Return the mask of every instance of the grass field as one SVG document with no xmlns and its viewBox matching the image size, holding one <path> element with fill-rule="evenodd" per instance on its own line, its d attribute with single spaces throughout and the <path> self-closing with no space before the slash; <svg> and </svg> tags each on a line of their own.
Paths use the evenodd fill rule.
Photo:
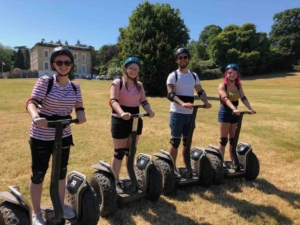
<svg viewBox="0 0 300 225">
<path fill-rule="evenodd" d="M 260 160 L 261 170 L 257 180 L 248 183 L 242 179 L 230 180 L 225 181 L 222 185 L 205 188 L 198 186 L 191 186 L 178 189 L 172 196 L 168 197 L 163 196 L 155 203 L 143 200 L 118 207 L 117 212 L 109 219 L 100 218 L 101 224 L 221 224 L 300 224 L 300 145 L 299 141 L 300 133 L 300 73 L 280 73 L 275 74 L 256 76 L 242 80 L 245 93 L 257 115 L 250 116 L 245 114 L 240 140 L 251 144 L 255 153 Z M 0 187 L 0 191 L 6 191 L 8 185 L 19 185 L 23 194 L 29 199 L 28 187 L 31 171 L 30 166 L 30 152 L 28 142 L 29 134 L 30 118 L 25 109 L 25 104 L 37 79 L 0 79 L 0 86 Z M 112 140 L 110 134 L 110 107 L 108 106 L 110 81 L 86 80 L 77 80 L 81 86 L 87 118 L 87 123 L 79 126 L 73 125 L 73 131 L 75 146 L 72 150 L 69 165 L 69 171 L 76 170 L 90 177 L 94 171 L 89 167 L 102 159 L 110 163 L 113 152 Z M 144 129 L 137 151 L 152 154 L 161 149 L 167 150 L 169 145 L 170 133 L 168 125 L 169 112 L 169 101 L 165 98 L 147 98 L 156 114 L 152 119 L 144 118 Z M 219 106 L 217 87 L 223 80 L 202 81 L 202 85 L 206 91 L 213 106 L 211 110 L 199 110 L 192 146 L 206 146 L 211 143 L 217 145 L 218 139 L 217 113 Z M 50 204 L 49 191 L 49 170 L 45 181 L 43 197 L 43 204 Z M 182 165 L 182 157 L 178 157 L 178 165 Z M 124 166 L 121 175 L 126 176 Z"/>
</svg>

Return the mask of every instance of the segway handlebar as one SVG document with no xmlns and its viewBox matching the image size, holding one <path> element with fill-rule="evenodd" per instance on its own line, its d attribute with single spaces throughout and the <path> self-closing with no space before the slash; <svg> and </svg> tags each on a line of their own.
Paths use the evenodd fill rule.
<svg viewBox="0 0 300 225">
<path fill-rule="evenodd" d="M 240 114 L 251 114 L 251 112 L 249 111 L 240 111 Z M 256 115 L 256 112 L 255 113 Z"/>
<path fill-rule="evenodd" d="M 61 123 L 63 125 L 68 125 L 72 123 L 77 123 L 80 121 L 77 119 L 67 119 L 63 120 L 49 121 L 47 122 L 49 126 L 54 126 L 59 123 Z"/>
<path fill-rule="evenodd" d="M 193 105 L 194 108 L 206 108 L 206 107 L 205 103 L 204 105 Z"/>
<path fill-rule="evenodd" d="M 142 117 L 149 117 L 149 113 L 143 114 L 139 113 L 137 114 L 131 114 L 131 118 Z"/>
</svg>

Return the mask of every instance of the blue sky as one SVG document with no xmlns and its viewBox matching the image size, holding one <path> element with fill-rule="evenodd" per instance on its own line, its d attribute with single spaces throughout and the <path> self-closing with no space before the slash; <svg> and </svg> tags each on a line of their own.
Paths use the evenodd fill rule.
<svg viewBox="0 0 300 225">
<path fill-rule="evenodd" d="M 94 46 L 97 50 L 105 44 L 115 44 L 119 35 L 119 28 L 128 26 L 128 19 L 131 15 L 133 11 L 139 4 L 144 2 L 144 0 L 53 0 L 18 0 L 12 1 L 0 0 L 0 11 L 1 15 L 0 24 L 0 43 L 6 46 L 15 47 L 13 46 L 24 45 L 31 48 L 43 38 L 47 41 L 57 41 L 59 38 L 63 43 L 66 39 L 70 45 L 75 45 L 78 39 L 83 44 Z M 274 14 L 291 8 L 300 7 L 300 0 L 188 0 L 179 0 L 159 1 L 149 0 L 150 3 L 166 3 L 170 4 L 172 8 L 176 8 L 180 10 L 182 19 L 190 30 L 190 38 L 197 41 L 201 32 L 205 26 L 213 24 L 217 25 L 223 28 L 230 24 L 242 25 L 247 22 L 253 22 L 257 27 L 257 31 L 270 32 L 273 21 Z"/>
</svg>

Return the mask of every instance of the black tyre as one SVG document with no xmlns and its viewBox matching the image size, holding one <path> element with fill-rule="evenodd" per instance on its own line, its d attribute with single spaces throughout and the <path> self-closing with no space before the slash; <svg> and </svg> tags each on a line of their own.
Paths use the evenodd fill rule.
<svg viewBox="0 0 300 225">
<path fill-rule="evenodd" d="M 203 159 L 201 161 L 201 168 L 200 172 L 199 183 L 201 186 L 208 187 L 213 181 L 214 175 L 214 171 L 208 158 L 207 157 L 203 157 Z"/>
<path fill-rule="evenodd" d="M 29 217 L 28 216 L 28 212 L 22 207 L 9 202 L 4 202 L 0 204 L 0 224 L 3 225 L 30 225 Z"/>
<path fill-rule="evenodd" d="M 90 183 L 96 194 L 97 195 L 100 206 L 100 215 L 104 217 L 107 217 L 114 213 L 116 209 L 117 205 L 117 196 L 115 184 L 114 180 L 111 174 L 102 171 L 98 171 L 93 174 L 91 178 Z"/>
<path fill-rule="evenodd" d="M 154 165 L 152 165 L 149 170 L 148 173 L 148 184 L 146 196 L 145 198 L 151 201 L 156 201 L 160 196 L 162 192 L 162 175 L 158 168 Z"/>
<path fill-rule="evenodd" d="M 206 156 L 209 160 L 212 167 L 214 171 L 213 178 L 213 183 L 217 185 L 223 183 L 224 173 L 222 162 L 221 158 L 218 156 L 214 154 L 210 153 L 206 153 Z"/>
<path fill-rule="evenodd" d="M 175 179 L 173 175 L 173 166 L 167 160 L 159 158 L 160 159 L 155 160 L 154 164 L 155 164 L 160 171 L 162 176 L 162 193 L 165 195 L 169 195 L 174 191 L 175 187 Z"/>
<path fill-rule="evenodd" d="M 99 204 L 99 200 L 96 194 L 89 184 L 87 184 L 87 187 L 83 193 L 81 197 L 81 224 L 84 225 L 97 225 L 99 220 L 100 214 Z"/>
<path fill-rule="evenodd" d="M 257 178 L 258 175 L 260 170 L 260 167 L 258 159 L 254 153 L 252 151 L 247 157 L 247 163 L 246 170 L 245 179 L 251 181 Z"/>
</svg>

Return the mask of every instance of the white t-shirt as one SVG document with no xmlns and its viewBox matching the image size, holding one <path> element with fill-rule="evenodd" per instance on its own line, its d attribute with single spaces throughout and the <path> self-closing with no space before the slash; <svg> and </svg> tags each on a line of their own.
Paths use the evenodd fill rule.
<svg viewBox="0 0 300 225">
<path fill-rule="evenodd" d="M 195 85 L 201 84 L 198 76 L 195 72 L 196 81 L 194 78 L 193 74 L 189 71 L 185 74 L 180 72 L 178 68 L 177 73 L 178 75 L 176 83 L 175 72 L 170 73 L 167 79 L 167 85 L 171 84 L 175 85 L 175 91 L 176 95 L 193 97 L 194 95 L 194 89 Z M 173 102 L 171 102 L 170 107 L 170 111 L 185 114 L 192 114 L 193 110 L 194 109 L 188 109 L 181 106 Z"/>
</svg>

